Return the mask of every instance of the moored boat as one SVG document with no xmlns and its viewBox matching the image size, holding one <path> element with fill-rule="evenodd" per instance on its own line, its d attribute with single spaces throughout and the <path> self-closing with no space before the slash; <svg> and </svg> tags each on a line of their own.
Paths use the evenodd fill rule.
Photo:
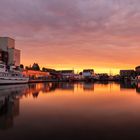
<svg viewBox="0 0 140 140">
<path fill-rule="evenodd" d="M 1 63 L 0 66 L 0 84 L 21 84 L 28 83 L 29 82 L 29 78 L 23 75 L 22 72 L 14 69 L 16 67 L 12 66 L 11 65 L 8 69 L 6 65 Z"/>
</svg>

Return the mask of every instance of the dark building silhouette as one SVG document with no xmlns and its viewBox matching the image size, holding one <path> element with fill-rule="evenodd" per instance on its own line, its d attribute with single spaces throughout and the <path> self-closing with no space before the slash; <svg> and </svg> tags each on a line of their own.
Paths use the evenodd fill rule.
<svg viewBox="0 0 140 140">
<path fill-rule="evenodd" d="M 8 64 L 8 52 L 0 50 L 0 61 L 5 62 L 3 63 Z"/>
<path fill-rule="evenodd" d="M 140 74 L 140 66 L 138 66 L 135 68 L 136 74 L 138 77 Z"/>
<path fill-rule="evenodd" d="M 124 76 L 129 77 L 135 74 L 135 71 L 133 70 L 120 70 L 120 76 L 122 77 L 126 77 Z"/>
<path fill-rule="evenodd" d="M 120 79 L 123 80 L 131 80 L 131 78 L 135 78 L 136 76 L 136 72 L 133 70 L 120 70 Z"/>
</svg>

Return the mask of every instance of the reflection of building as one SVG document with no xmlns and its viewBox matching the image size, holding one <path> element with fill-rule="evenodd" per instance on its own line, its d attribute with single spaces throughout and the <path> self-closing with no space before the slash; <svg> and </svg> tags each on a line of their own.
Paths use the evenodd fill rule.
<svg viewBox="0 0 140 140">
<path fill-rule="evenodd" d="M 136 90 L 136 92 L 140 94 L 140 88 L 137 87 Z"/>
<path fill-rule="evenodd" d="M 65 82 L 63 83 L 59 83 L 59 88 L 63 90 L 74 90 L 74 83 L 69 83 Z"/>
<path fill-rule="evenodd" d="M 127 82 L 121 82 L 120 85 L 120 89 L 135 89 L 136 87 L 135 83 Z"/>
<path fill-rule="evenodd" d="M 39 84 L 31 83 L 33 84 L 29 84 L 29 87 L 28 94 L 32 94 L 33 96 L 33 97 L 37 98 L 39 94 L 39 92 L 43 91 L 41 92 L 46 93 L 48 92 L 53 91 L 57 88 L 58 88 L 58 83 L 37 83 Z"/>
<path fill-rule="evenodd" d="M 32 94 L 34 98 L 37 98 L 39 96 L 39 92 L 33 92 Z"/>
<path fill-rule="evenodd" d="M 38 97 L 38 96 L 40 92 L 45 93 L 52 92 L 50 91 L 55 91 L 56 89 L 67 90 L 74 90 L 74 83 L 64 82 L 56 83 L 58 82 L 54 82 L 52 83 L 42 83 L 34 84 L 36 83 L 29 84 L 29 88 L 28 93 L 33 95 L 33 97 Z"/>
<path fill-rule="evenodd" d="M 140 94 L 140 83 L 137 83 L 136 90 L 136 92 Z"/>
<path fill-rule="evenodd" d="M 7 129 L 13 127 L 13 125 L 14 117 L 18 116 L 20 112 L 20 97 L 27 92 L 28 87 L 25 83 L 25 85 L 6 85 L 0 86 L 0 129 Z"/>
<path fill-rule="evenodd" d="M 14 116 L 18 116 L 20 112 L 20 102 L 19 98 L 15 98 L 14 100 L 13 107 L 13 114 Z"/>
<path fill-rule="evenodd" d="M 94 83 L 83 83 L 83 89 L 86 90 L 90 90 L 94 91 Z"/>
<path fill-rule="evenodd" d="M 19 99 L 13 98 L 12 96 L 10 97 L 11 96 L 7 96 L 3 98 L 0 98 L 0 129 L 7 129 L 12 127 L 13 125 L 13 121 L 14 117 L 18 116 L 19 114 Z"/>
<path fill-rule="evenodd" d="M 15 64 L 17 66 L 21 65 L 20 64 L 20 50 L 15 49 L 15 40 L 11 38 L 7 37 L 0 37 L 0 48 L 3 56 L 1 60 L 2 61 L 6 63 L 7 64 L 11 65 Z M 8 57 L 7 55 L 8 53 Z"/>
</svg>

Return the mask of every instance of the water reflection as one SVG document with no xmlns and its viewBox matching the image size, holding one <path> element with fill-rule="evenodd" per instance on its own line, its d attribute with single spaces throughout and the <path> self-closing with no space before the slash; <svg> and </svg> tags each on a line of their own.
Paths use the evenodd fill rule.
<svg viewBox="0 0 140 140">
<path fill-rule="evenodd" d="M 21 96 L 27 92 L 28 86 L 29 85 L 20 85 L 18 86 L 10 85 L 8 86 L 0 86 L 0 129 L 7 129 L 13 127 L 14 117 L 18 116 L 19 114 L 20 106 L 19 108 L 20 104 L 20 100 L 19 102 Z"/>
<path fill-rule="evenodd" d="M 136 89 L 137 85 L 137 83 L 131 82 L 123 82 L 125 83 L 120 83 L 120 88 L 123 89 Z"/>
<path fill-rule="evenodd" d="M 121 90 L 126 89 L 132 89 L 136 91 L 138 93 L 140 93 L 140 83 L 134 82 L 122 82 L 124 83 L 120 83 L 120 88 Z"/>
<path fill-rule="evenodd" d="M 108 138 L 113 137 L 113 135 L 124 132 L 126 128 L 129 134 L 129 127 L 135 128 L 135 125 L 140 128 L 140 123 L 138 119 L 140 117 L 140 113 L 138 112 L 140 105 L 140 96 L 136 93 L 140 93 L 140 84 L 131 82 L 129 83 L 113 83 L 115 82 L 107 83 L 109 82 L 101 83 L 65 83 L 43 83 L 24 85 L 18 85 L 0 86 L 0 136 L 8 137 L 9 132 L 13 137 L 19 134 L 23 134 L 23 136 L 30 135 L 33 137 L 38 135 L 39 136 L 49 136 L 62 134 L 66 139 L 69 134 L 75 135 L 76 130 L 80 136 L 84 135 L 85 136 L 91 136 L 95 132 L 93 137 L 98 138 L 102 135 Z M 28 128 L 28 132 L 21 131 Z M 33 134 L 33 131 L 38 132 L 38 134 Z M 110 133 L 108 130 L 112 132 L 110 137 Z M 130 126 L 125 128 L 125 125 Z M 26 135 L 23 133 L 27 133 Z"/>
</svg>

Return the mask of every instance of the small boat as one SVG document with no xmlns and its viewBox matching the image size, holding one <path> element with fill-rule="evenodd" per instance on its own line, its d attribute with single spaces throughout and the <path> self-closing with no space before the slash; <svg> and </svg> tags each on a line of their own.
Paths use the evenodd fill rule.
<svg viewBox="0 0 140 140">
<path fill-rule="evenodd" d="M 0 84 L 22 84 L 30 82 L 29 81 L 29 77 L 24 76 L 21 71 L 17 70 L 15 70 L 15 66 L 9 66 L 8 70 L 7 67 L 8 66 L 2 63 L 0 63 Z"/>
</svg>

